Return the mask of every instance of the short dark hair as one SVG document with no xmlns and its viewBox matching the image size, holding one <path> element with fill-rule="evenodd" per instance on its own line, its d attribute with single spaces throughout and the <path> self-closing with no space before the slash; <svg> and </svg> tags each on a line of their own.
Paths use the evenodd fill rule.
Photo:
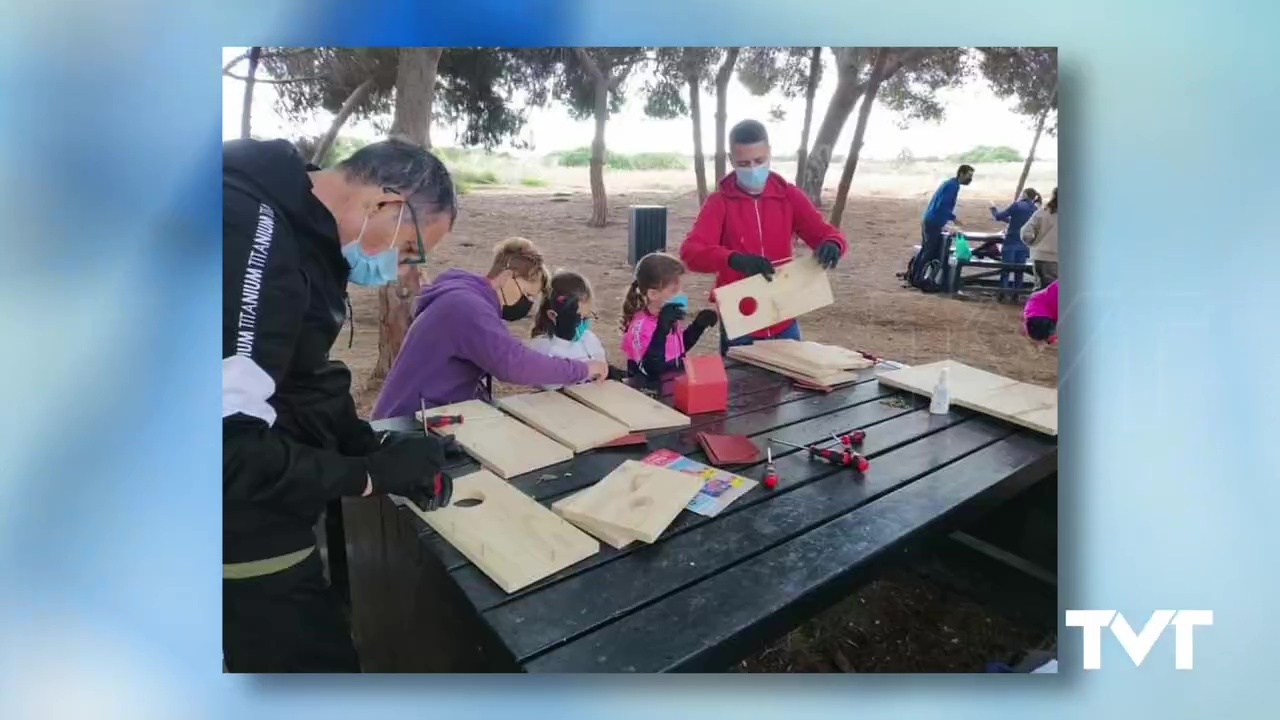
<svg viewBox="0 0 1280 720">
<path fill-rule="evenodd" d="M 397 137 L 363 146 L 336 166 L 349 181 L 375 185 L 399 193 L 411 207 L 429 215 L 449 213 L 451 227 L 457 216 L 456 190 L 449 172 L 441 160 L 420 145 Z"/>
<path fill-rule="evenodd" d="M 1042 316 L 1034 316 L 1027 319 L 1026 324 L 1028 336 L 1034 340 L 1039 341 L 1044 341 L 1048 340 L 1055 330 L 1056 324 L 1054 320 L 1048 317 Z"/>
<path fill-rule="evenodd" d="M 768 135 L 765 126 L 758 121 L 749 119 L 738 122 L 729 132 L 729 145 L 747 145 L 759 143 L 768 143 Z"/>
<path fill-rule="evenodd" d="M 972 166 L 967 164 L 963 164 L 959 166 L 956 175 L 958 176 L 967 172 L 970 173 L 974 173 L 976 169 Z"/>
</svg>

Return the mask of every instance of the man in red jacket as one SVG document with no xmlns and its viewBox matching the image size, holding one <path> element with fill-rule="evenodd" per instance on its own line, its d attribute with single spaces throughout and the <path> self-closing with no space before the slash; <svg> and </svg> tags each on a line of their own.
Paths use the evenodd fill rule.
<svg viewBox="0 0 1280 720">
<path fill-rule="evenodd" d="M 708 196 L 680 249 L 681 259 L 691 271 L 716 274 L 715 288 L 757 274 L 771 280 L 776 265 L 792 259 L 792 236 L 797 235 L 812 249 L 817 260 L 826 268 L 834 268 L 847 249 L 846 239 L 838 228 L 826 222 L 802 190 L 769 169 L 770 151 L 766 128 L 756 120 L 745 120 L 734 126 L 729 135 L 729 150 L 734 172 L 719 181 L 719 189 Z M 792 318 L 778 324 L 736 339 L 728 339 L 721 324 L 721 355 L 732 346 L 752 344 L 755 340 L 778 339 L 801 339 L 798 323 Z"/>
</svg>

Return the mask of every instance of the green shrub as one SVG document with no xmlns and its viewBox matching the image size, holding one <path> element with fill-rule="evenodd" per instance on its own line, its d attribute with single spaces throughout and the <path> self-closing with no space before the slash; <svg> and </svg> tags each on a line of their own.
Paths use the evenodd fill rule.
<svg viewBox="0 0 1280 720">
<path fill-rule="evenodd" d="M 466 167 L 451 167 L 450 172 L 455 182 L 467 185 L 495 185 L 499 184 L 499 179 L 496 173 L 491 170 L 483 170 Z"/>
<path fill-rule="evenodd" d="M 685 158 L 678 153 L 651 152 L 628 154 L 607 151 L 605 165 L 612 170 L 652 170 L 687 169 L 688 164 Z M 558 164 L 565 167 L 588 167 L 591 159 L 591 150 L 588 146 L 554 153 L 549 156 Z"/>
<path fill-rule="evenodd" d="M 960 154 L 952 156 L 950 160 L 961 163 L 986 163 L 1019 162 L 1024 159 L 1016 149 L 1006 146 L 990 146 L 980 145 Z"/>
<path fill-rule="evenodd" d="M 536 177 L 523 177 L 520 181 L 521 185 L 528 187 L 544 187 L 548 184 L 546 180 Z"/>
</svg>

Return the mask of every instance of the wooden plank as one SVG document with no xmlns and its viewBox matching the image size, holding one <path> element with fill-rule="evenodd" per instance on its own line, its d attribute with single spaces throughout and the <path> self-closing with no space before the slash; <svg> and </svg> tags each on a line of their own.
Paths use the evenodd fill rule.
<svg viewBox="0 0 1280 720">
<path fill-rule="evenodd" d="M 602 541 L 617 549 L 621 549 L 633 543 L 635 539 L 631 535 L 611 530 L 608 526 L 593 522 L 585 516 L 577 514 L 577 520 L 569 519 L 576 525 Z M 563 517 L 565 507 L 577 507 L 578 500 L 587 490 L 582 490 L 555 502 L 551 506 L 552 510 Z"/>
<path fill-rule="evenodd" d="M 536 392 L 500 398 L 497 402 L 499 407 L 539 431 L 578 453 L 594 448 L 629 434 L 629 427 L 557 392 Z"/>
<path fill-rule="evenodd" d="M 463 424 L 433 429 L 435 433 L 454 436 L 458 443 L 484 467 L 502 477 L 509 478 L 571 459 L 574 453 L 571 449 L 506 415 L 496 408 L 478 400 L 464 402 L 425 410 L 426 415 L 463 415 Z M 420 410 L 417 414 L 421 423 L 423 414 Z"/>
<path fill-rule="evenodd" d="M 752 276 L 715 289 L 714 296 L 722 326 L 731 340 L 832 304 L 834 297 L 827 273 L 812 256 L 805 256 L 777 267 L 771 282 L 760 276 Z"/>
<path fill-rule="evenodd" d="M 730 358 L 794 379 L 808 383 L 824 391 L 859 380 L 857 373 L 844 371 L 832 371 L 817 376 L 783 366 L 776 365 L 769 361 L 748 353 L 743 353 L 741 348 L 730 348 L 728 354 Z"/>
<path fill-rule="evenodd" d="M 755 487 L 715 518 L 708 518 L 692 513 L 682 513 L 669 527 L 653 550 L 646 550 L 646 546 L 635 546 L 620 550 L 608 548 L 574 567 L 558 573 L 514 595 L 502 593 L 487 577 L 468 566 L 453 573 L 458 585 L 478 609 L 486 610 L 513 602 L 577 575 L 595 573 L 601 566 L 624 561 L 634 553 L 644 553 L 643 558 L 665 553 L 666 543 L 694 529 L 747 510 L 757 504 L 773 502 L 788 492 L 834 473 L 830 466 L 808 460 L 803 453 L 776 447 L 775 462 L 780 478 L 778 485 L 773 491 Z M 890 418 L 875 426 L 875 432 L 867 437 L 864 450 L 874 463 L 882 462 L 882 456 L 904 445 L 941 432 L 976 417 L 965 409 L 946 416 L 934 416 L 923 410 L 904 410 L 872 402 L 782 429 L 771 430 L 753 440 L 762 447 L 768 435 L 794 442 L 801 442 L 828 435 L 832 432 L 866 425 L 878 419 Z M 758 481 L 765 471 L 763 463 L 741 471 L 741 475 Z M 992 421 L 986 421 L 1003 432 L 1009 432 L 1009 427 Z M 843 471 L 843 482 L 855 482 L 847 471 Z"/>
<path fill-rule="evenodd" d="M 599 543 L 488 471 L 480 471 L 454 480 L 453 500 L 449 506 L 432 512 L 423 512 L 411 503 L 407 506 L 509 594 L 544 577 L 582 560 L 599 551 Z"/>
<path fill-rule="evenodd" d="M 949 387 L 952 403 L 1055 437 L 1057 433 L 1057 390 L 1018 381 L 978 369 L 950 359 L 932 363 L 904 368 L 880 374 L 879 383 L 930 397 L 943 368 L 949 368 Z"/>
<path fill-rule="evenodd" d="M 607 381 L 570 386 L 563 389 L 565 394 L 598 411 L 625 424 L 631 431 L 637 432 L 686 426 L 691 422 L 689 417 L 636 390 L 616 381 Z"/>
<path fill-rule="evenodd" d="M 629 459 L 593 486 L 582 493 L 560 510 L 566 519 L 582 521 L 620 535 L 631 535 L 634 539 L 649 543 L 654 542 L 703 486 L 703 480 L 698 477 Z"/>
<path fill-rule="evenodd" d="M 926 475 L 902 488 L 850 509 L 838 491 L 857 493 L 857 485 L 830 478 L 761 506 L 755 527 L 768 527 L 769 519 L 791 523 L 780 504 L 798 503 L 802 492 L 824 488 L 845 508 L 823 523 L 798 528 L 760 554 L 679 586 L 656 602 L 626 606 L 614 599 L 614 615 L 591 631 L 523 663 L 529 672 L 639 672 L 720 670 L 842 598 L 876 571 L 876 562 L 982 496 L 1030 483 L 1053 455 L 1052 445 L 1031 433 L 1019 432 L 944 466 L 926 465 Z M 695 560 L 700 566 L 727 543 L 704 540 L 698 547 L 661 546 L 667 569 Z M 588 600 L 605 602 L 616 587 L 600 576 Z M 647 567 L 635 567 L 632 572 L 642 581 Z M 992 425 L 991 421 L 975 420 L 961 426 Z M 736 538 L 753 539 L 754 535 L 744 532 Z M 812 517 L 812 505 L 802 511 Z"/>
<path fill-rule="evenodd" d="M 844 387 L 822 397 L 806 393 L 801 397 L 777 404 L 772 393 L 758 393 L 753 397 L 761 404 L 740 404 L 751 398 L 731 397 L 729 407 L 735 411 L 732 415 L 701 423 L 695 428 L 651 435 L 648 448 L 615 450 L 577 455 L 571 462 L 549 469 L 560 476 L 555 480 L 543 482 L 536 473 L 513 479 L 512 484 L 535 499 L 549 501 L 590 486 L 628 459 L 640 459 L 650 452 L 663 448 L 698 459 L 696 433 L 699 429 L 714 433 L 755 435 L 783 428 L 778 434 L 781 439 L 804 441 L 788 433 L 794 427 L 806 427 L 805 421 L 822 415 L 831 431 L 845 431 L 907 411 L 875 401 L 897 392 L 873 382 L 864 382 L 857 385 Z M 466 564 L 465 558 L 441 541 L 433 547 L 448 566 L 454 570 Z M 845 417 L 838 411 L 864 403 L 866 410 Z M 676 526 L 694 513 L 678 515 Z M 883 429 L 875 434 L 876 441 L 884 439 Z M 485 577 L 481 579 L 484 587 L 493 586 Z"/>
<path fill-rule="evenodd" d="M 852 351 L 843 348 L 805 341 L 782 339 L 758 342 L 751 345 L 730 348 L 728 356 L 741 361 L 751 363 L 762 362 L 768 365 L 801 373 L 809 378 L 820 378 L 847 370 L 858 370 L 873 367 L 873 362 Z"/>
</svg>

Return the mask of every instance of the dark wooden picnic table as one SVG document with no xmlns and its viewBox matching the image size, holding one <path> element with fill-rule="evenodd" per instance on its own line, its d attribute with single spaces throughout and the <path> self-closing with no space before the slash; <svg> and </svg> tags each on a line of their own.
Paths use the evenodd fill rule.
<svg viewBox="0 0 1280 720">
<path fill-rule="evenodd" d="M 942 416 L 930 415 L 925 399 L 878 385 L 874 370 L 861 371 L 858 383 L 825 393 L 801 389 L 780 375 L 729 361 L 730 397 L 727 412 L 694 416 L 690 428 L 650 434 L 648 447 L 594 450 L 567 462 L 513 479 L 513 484 L 545 505 L 596 482 L 621 463 L 664 447 L 706 463 L 694 437 L 698 431 L 749 435 L 762 449 L 769 437 L 803 445 L 857 428 L 868 431 L 862 450 L 872 462 L 864 476 L 807 459 L 803 452 L 775 445 L 774 457 L 780 481 L 772 492 L 758 485 L 712 519 L 684 510 L 656 542 L 616 550 L 602 543 L 600 553 L 513 594 L 507 594 L 411 512 L 385 498 L 347 499 L 343 510 L 354 631 L 366 671 L 416 671 L 639 672 L 723 670 L 854 591 L 914 543 L 938 536 L 1057 472 L 1056 439 L 958 408 Z M 420 429 L 410 417 L 374 423 L 380 429 Z M 728 469 L 759 481 L 765 468 L 758 464 Z M 468 461 L 452 471 L 457 477 L 478 467 Z"/>
</svg>

